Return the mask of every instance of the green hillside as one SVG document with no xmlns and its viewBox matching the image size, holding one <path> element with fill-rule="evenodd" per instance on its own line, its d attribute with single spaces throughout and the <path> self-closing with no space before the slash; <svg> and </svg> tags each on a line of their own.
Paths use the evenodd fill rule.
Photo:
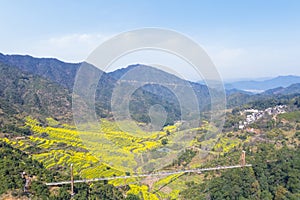
<svg viewBox="0 0 300 200">
<path fill-rule="evenodd" d="M 71 122 L 71 95 L 67 90 L 54 83 L 40 77 L 32 75 L 22 72 L 16 68 L 5 65 L 0 62 L 0 114 L 1 126 L 7 125 L 20 124 L 25 116 L 31 115 L 32 116 L 43 119 L 50 116 L 64 122 Z"/>
<path fill-rule="evenodd" d="M 253 164 L 252 168 L 205 172 L 201 174 L 176 174 L 156 179 L 142 178 L 133 178 L 125 180 L 118 179 L 107 182 L 115 186 L 123 188 L 120 196 L 133 195 L 142 199 L 200 199 L 209 196 L 214 199 L 238 198 L 251 199 L 268 199 L 279 198 L 297 199 L 299 195 L 299 188 L 297 183 L 300 168 L 299 157 L 299 148 L 300 140 L 298 132 L 299 122 L 290 117 L 296 115 L 294 113 L 278 114 L 277 121 L 277 126 L 263 132 L 258 135 L 245 131 L 234 131 L 226 132 L 214 139 L 202 140 L 205 133 L 213 128 L 204 122 L 200 128 L 191 130 L 198 132 L 196 137 L 190 145 L 194 147 L 180 155 L 168 166 L 163 170 L 172 171 L 182 169 L 234 165 L 239 163 L 240 153 L 243 149 L 247 151 L 247 163 Z M 77 177 L 83 179 L 89 179 L 103 177 L 121 176 L 135 173 L 126 169 L 114 167 L 109 164 L 109 160 L 123 160 L 129 163 L 134 162 L 129 155 L 122 158 L 115 154 L 104 155 L 108 152 L 103 145 L 101 151 L 93 151 L 97 154 L 91 154 L 89 147 L 97 148 L 96 144 L 84 145 L 78 132 L 71 126 L 49 118 L 45 124 L 28 117 L 26 121 L 26 127 L 30 129 L 33 134 L 23 138 L 2 138 L 2 141 L 30 155 L 35 160 L 43 164 L 47 170 L 60 172 L 60 176 L 69 177 L 69 164 L 74 163 L 74 172 Z M 120 149 L 125 154 L 129 153 L 146 151 L 163 146 L 162 140 L 167 137 L 169 143 L 172 143 L 172 134 L 176 134 L 181 125 L 165 127 L 158 141 L 145 136 L 137 138 L 119 130 L 115 123 L 102 119 L 102 130 L 110 141 L 118 142 Z M 201 148 L 210 144 L 214 146 L 206 157 L 200 157 L 203 153 Z M 93 137 L 93 133 L 86 132 L 87 137 Z M 103 163 L 98 159 L 100 154 L 103 161 L 108 161 Z M 125 183 L 129 186 L 123 189 Z M 15 189 L 21 188 L 18 184 Z M 261 122 L 257 122 L 258 127 Z M 283 127 L 291 127 L 286 129 Z M 234 188 L 234 190 L 227 189 Z"/>
<path fill-rule="evenodd" d="M 0 145 L 0 168 L 1 174 L 0 179 L 1 183 L 0 190 L 0 199 L 41 199 L 62 200 L 70 198 L 70 187 L 49 188 L 43 183 L 48 182 L 64 180 L 68 177 L 66 176 L 62 176 L 58 171 L 51 171 L 44 168 L 43 164 L 33 159 L 27 154 L 5 143 L 1 142 Z M 110 184 L 97 183 L 90 188 L 87 184 L 77 184 L 74 199 L 87 199 L 85 198 L 94 199 L 124 199 L 121 193 Z M 25 171 L 31 178 L 31 184 L 28 192 L 24 192 L 23 188 L 25 184 L 21 174 Z"/>
<path fill-rule="evenodd" d="M 129 105 L 130 119 L 113 119 L 110 106 L 113 89 L 118 85 L 117 79 L 127 73 L 126 69 L 104 74 L 104 78 L 96 92 L 96 110 L 100 124 L 80 124 L 87 128 L 79 130 L 73 125 L 71 92 L 74 78 L 65 78 L 67 74 L 74 76 L 78 66 L 64 63 L 54 59 L 37 59 L 30 57 L 9 57 L 0 55 L 0 117 L 0 182 L 0 199 L 70 199 L 70 185 L 58 186 L 46 186 L 46 183 L 70 180 L 70 165 L 74 166 L 75 180 L 137 175 L 152 173 L 177 172 L 173 174 L 158 176 L 134 177 L 104 181 L 75 184 L 75 194 L 73 199 L 180 199 L 184 200 L 199 199 L 299 199 L 300 191 L 299 175 L 300 169 L 299 157 L 300 133 L 300 98 L 296 87 L 290 87 L 288 93 L 279 94 L 269 93 L 254 95 L 236 92 L 229 93 L 227 97 L 228 103 L 225 122 L 222 130 L 218 130 L 217 126 L 221 121 L 209 122 L 211 113 L 207 109 L 210 103 L 208 99 L 208 87 L 191 82 L 191 87 L 196 93 L 197 99 L 204 98 L 201 105 L 201 120 L 196 127 L 190 127 L 191 121 L 181 120 L 182 111 L 176 95 L 170 88 L 177 88 L 180 95 L 184 95 L 186 88 L 182 86 L 188 82 L 147 66 L 142 66 L 143 72 L 152 71 L 158 77 L 162 77 L 173 86 L 166 87 L 155 84 L 147 84 L 135 90 L 131 97 Z M 149 108 L 159 104 L 165 109 L 167 118 L 160 128 L 153 131 L 150 123 Z M 215 170 L 198 173 L 182 172 L 191 169 L 239 165 L 242 150 L 246 150 L 246 162 L 253 166 L 237 169 Z M 253 114 L 248 109 L 262 110 L 266 113 L 240 128 L 248 116 Z M 32 182 L 27 192 L 23 192 L 24 180 L 20 174 L 24 171 L 32 177 Z M 284 111 L 277 112 L 275 107 L 283 104 Z M 132 85 L 137 84 L 134 80 L 126 80 Z M 188 110 L 192 117 L 195 111 Z M 268 107 L 271 114 L 265 111 Z M 130 67 L 136 68 L 140 65 Z"/>
</svg>

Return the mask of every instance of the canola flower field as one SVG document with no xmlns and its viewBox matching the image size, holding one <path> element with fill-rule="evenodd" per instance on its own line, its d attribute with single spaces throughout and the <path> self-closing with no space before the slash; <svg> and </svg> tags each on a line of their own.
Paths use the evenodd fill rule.
<svg viewBox="0 0 300 200">
<path fill-rule="evenodd" d="M 27 117 L 26 119 L 25 126 L 30 128 L 33 133 L 32 135 L 21 139 L 13 139 L 3 138 L 1 139 L 15 147 L 31 154 L 33 158 L 43 163 L 46 168 L 51 169 L 64 169 L 67 174 L 71 163 L 74 167 L 74 174 L 79 176 L 84 179 L 89 179 L 103 177 L 122 176 L 137 173 L 141 173 L 140 169 L 135 167 L 141 164 L 137 160 L 136 155 L 143 157 L 144 153 L 150 152 L 155 149 L 164 147 L 163 140 L 167 139 L 169 147 L 175 149 L 178 144 L 180 148 L 192 145 L 201 145 L 197 137 L 180 146 L 181 140 L 188 133 L 193 133 L 202 134 L 206 131 L 211 131 L 215 128 L 206 122 L 203 122 L 201 127 L 184 130 L 180 130 L 181 123 L 164 127 L 161 131 L 153 132 L 149 133 L 145 132 L 141 133 L 137 132 L 133 133 L 122 131 L 116 123 L 103 119 L 101 121 L 101 126 L 100 130 L 96 132 L 86 131 L 77 131 L 75 127 L 65 124 L 60 123 L 51 118 L 47 118 L 47 126 L 41 124 L 38 120 Z M 155 190 L 155 194 L 151 193 L 149 186 L 141 184 L 142 181 L 135 178 L 127 179 L 126 182 L 131 187 L 127 194 L 140 194 L 143 199 L 156 199 L 169 197 L 173 199 L 177 199 L 180 189 L 187 187 L 179 180 L 185 178 L 178 174 L 164 177 L 155 182 L 151 190 Z M 227 138 L 216 138 L 201 142 L 203 146 L 215 144 L 215 149 L 220 149 L 227 151 L 239 144 L 239 141 L 231 141 Z M 116 186 L 124 185 L 124 180 L 120 179 L 116 179 L 108 182 Z"/>
</svg>

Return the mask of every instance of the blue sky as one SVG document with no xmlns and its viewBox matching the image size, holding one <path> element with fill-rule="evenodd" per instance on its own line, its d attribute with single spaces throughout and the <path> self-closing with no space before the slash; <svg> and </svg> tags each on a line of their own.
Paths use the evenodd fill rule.
<svg viewBox="0 0 300 200">
<path fill-rule="evenodd" d="M 28 54 L 39 57 L 55 57 L 64 61 L 77 62 L 82 61 L 103 41 L 121 32 L 144 27 L 155 27 L 172 29 L 188 36 L 201 45 L 212 59 L 221 75 L 225 79 L 253 78 L 258 77 L 270 77 L 289 74 L 300 75 L 300 1 L 254 1 L 219 1 L 215 0 L 209 1 L 166 1 L 158 0 L 146 1 L 138 0 L 118 1 L 114 0 L 110 1 L 46 1 L 30 0 L 26 1 L 6 0 L 1 0 L 0 23 L 1 30 L 0 35 L 0 52 L 7 54 Z"/>
</svg>

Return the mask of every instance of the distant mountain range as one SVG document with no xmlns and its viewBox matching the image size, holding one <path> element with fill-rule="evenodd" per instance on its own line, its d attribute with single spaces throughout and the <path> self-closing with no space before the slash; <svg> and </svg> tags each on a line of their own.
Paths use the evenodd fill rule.
<svg viewBox="0 0 300 200">
<path fill-rule="evenodd" d="M 288 95 L 298 93 L 300 94 L 300 83 L 296 83 L 294 84 L 293 84 L 287 87 L 280 87 L 268 90 L 263 93 L 263 94 L 270 95 L 277 95 L 279 94 L 284 95 Z"/>
<path fill-rule="evenodd" d="M 68 121 L 72 121 L 71 109 L 72 101 L 72 92 L 76 74 L 82 63 L 67 63 L 51 58 L 35 58 L 30 56 L 14 55 L 6 55 L 0 54 L 1 74 L 0 100 L 4 102 L 0 108 L 0 112 L 16 117 L 18 113 L 25 113 L 21 116 L 34 115 L 41 118 L 51 117 Z M 209 106 L 210 102 L 209 92 L 207 87 L 203 85 L 183 80 L 173 75 L 149 66 L 141 65 L 132 65 L 124 69 L 120 69 L 113 72 L 107 73 L 101 71 L 102 75 L 97 87 L 96 94 L 96 111 L 99 117 L 112 117 L 111 108 L 111 100 L 114 89 L 119 84 L 118 80 L 123 77 L 122 84 L 126 83 L 135 84 L 143 82 L 145 78 L 154 78 L 156 81 L 145 84 L 137 88 L 131 98 L 130 108 L 132 118 L 138 121 L 149 122 L 148 112 L 151 106 L 158 104 L 162 105 L 167 112 L 167 119 L 166 123 L 172 123 L 177 120 L 180 120 L 182 109 L 177 97 L 182 96 L 187 99 L 181 100 L 188 105 L 189 100 L 185 94 L 191 88 L 196 95 L 196 99 L 200 102 L 199 109 L 204 109 Z M 6 107 L 17 108 L 14 112 L 8 112 L 3 108 L 7 103 Z M 177 94 L 172 93 L 172 89 L 176 90 Z M 188 110 L 192 114 L 195 110 Z M 88 65 L 97 69 L 95 66 Z"/>
<path fill-rule="evenodd" d="M 270 89 L 281 87 L 287 87 L 291 85 L 296 83 L 300 83 L 300 77 L 298 76 L 294 76 L 291 75 L 287 76 L 280 76 L 266 80 L 260 81 L 240 81 L 228 83 L 225 84 L 225 88 L 228 90 L 234 89 L 246 91 L 256 93 L 260 93 Z"/>
<path fill-rule="evenodd" d="M 296 83 L 286 87 L 279 87 L 267 90 L 258 94 L 255 94 L 247 92 L 241 90 L 233 89 L 227 91 L 227 107 L 232 108 L 236 106 L 238 106 L 246 104 L 253 102 L 264 102 L 266 101 L 279 102 L 283 99 L 290 99 L 296 96 L 300 96 L 300 83 Z M 275 103 L 274 106 L 276 105 Z"/>
<path fill-rule="evenodd" d="M 32 115 L 41 119 L 51 117 L 63 121 L 72 122 L 72 92 L 76 75 L 82 63 L 66 63 L 53 58 L 35 58 L 30 56 L 14 55 L 4 55 L 0 53 L 0 125 L 10 122 L 20 121 L 25 116 Z M 102 72 L 101 79 L 97 86 L 95 104 L 96 112 L 99 117 L 109 118 L 113 118 L 111 105 L 113 93 L 116 87 L 122 85 L 126 87 L 137 87 L 130 99 L 130 117 L 138 121 L 150 123 L 149 109 L 154 105 L 160 104 L 167 113 L 166 125 L 181 119 L 183 109 L 189 115 L 194 115 L 197 109 L 192 109 L 191 105 L 195 104 L 190 97 L 189 90 L 194 93 L 199 106 L 198 109 L 203 111 L 210 108 L 210 92 L 208 87 L 200 83 L 196 83 L 181 79 L 176 76 L 150 66 L 136 64 L 108 73 Z M 263 81 L 243 81 L 226 84 L 227 103 L 229 107 L 240 105 L 247 102 L 274 95 L 288 95 L 300 92 L 300 77 L 294 76 L 281 76 L 276 78 Z M 264 92 L 259 95 L 255 95 L 248 91 L 263 90 Z M 87 64 L 93 68 L 97 67 Z M 148 80 L 156 80 L 152 82 Z"/>
</svg>

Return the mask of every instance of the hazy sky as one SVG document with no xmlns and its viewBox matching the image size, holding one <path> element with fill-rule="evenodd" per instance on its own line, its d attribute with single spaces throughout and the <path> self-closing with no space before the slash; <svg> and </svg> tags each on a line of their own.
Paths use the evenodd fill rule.
<svg viewBox="0 0 300 200">
<path fill-rule="evenodd" d="M 116 1 L 112 0 L 100 1 L 76 1 L 66 0 L 62 1 L 54 0 L 50 1 L 30 0 L 26 1 L 6 0 L 0 0 L 0 52 L 7 54 L 27 54 L 40 57 L 55 57 L 61 60 L 75 62 L 83 61 L 101 42 L 121 32 L 144 27 L 155 27 L 171 29 L 177 31 L 190 37 L 203 47 L 216 65 L 221 75 L 225 79 L 264 77 L 293 74 L 300 75 L 300 1 L 283 0 L 279 1 L 274 0 L 266 1 L 257 0 L 241 1 L 216 1 L 202 1 L 198 0 L 192 1 L 156 0 L 146 1 L 140 0 Z"/>
</svg>

